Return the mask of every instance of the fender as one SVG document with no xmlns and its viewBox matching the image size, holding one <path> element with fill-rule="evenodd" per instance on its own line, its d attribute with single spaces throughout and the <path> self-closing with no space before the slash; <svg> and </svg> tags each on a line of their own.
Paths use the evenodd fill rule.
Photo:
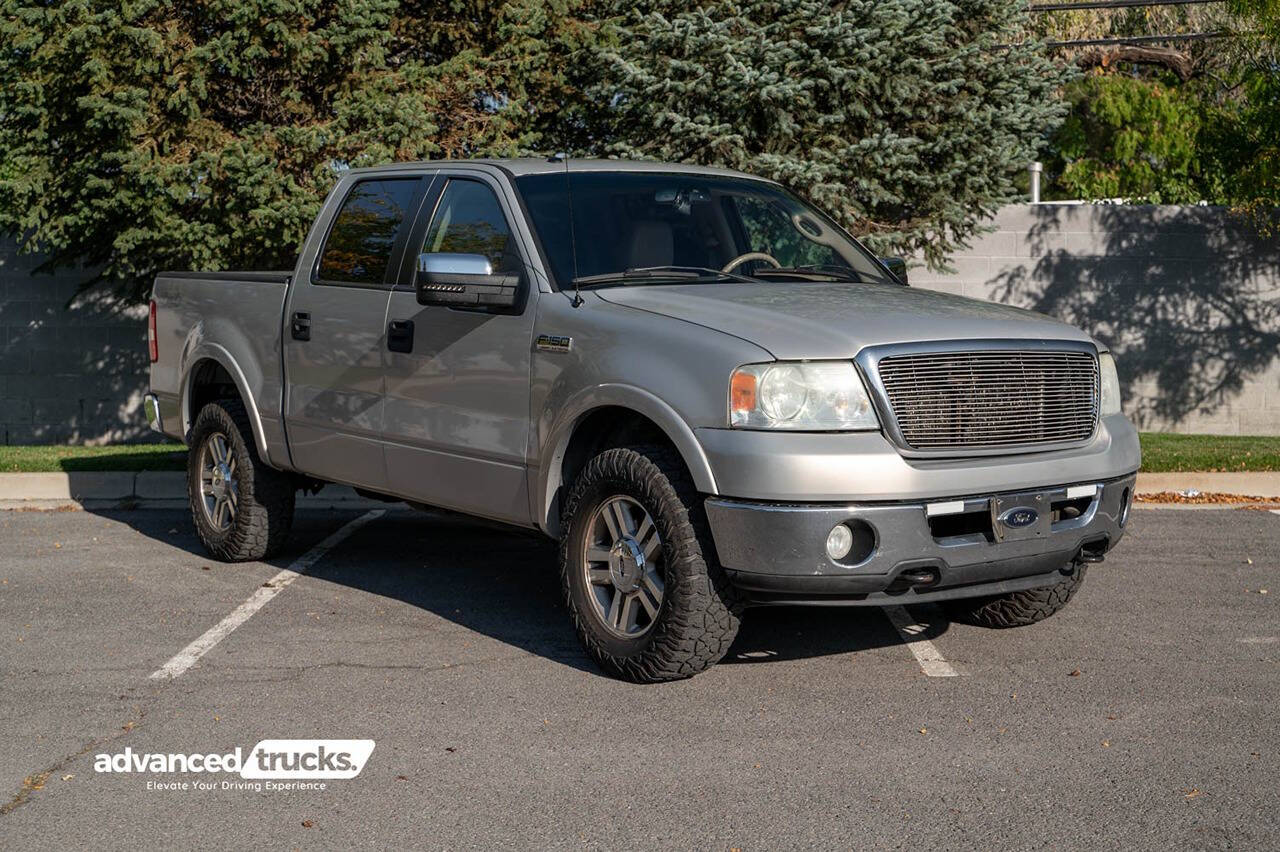
<svg viewBox="0 0 1280 852">
<path fill-rule="evenodd" d="M 278 466 L 272 461 L 256 399 L 250 390 L 250 386 L 242 369 L 230 352 L 220 344 L 205 340 L 196 342 L 200 328 L 199 324 L 191 333 L 181 359 L 182 391 L 181 408 L 183 419 L 183 434 L 188 434 L 196 412 L 190 411 L 190 404 L 194 366 L 205 360 L 211 360 L 220 364 L 230 375 L 247 410 L 258 454 L 263 461 L 273 466 Z"/>
<path fill-rule="evenodd" d="M 673 443 L 684 461 L 698 490 L 708 494 L 718 494 L 715 478 L 708 460 L 692 429 L 672 407 L 653 393 L 635 386 L 622 384 L 603 384 L 581 390 L 566 402 L 541 444 L 540 463 L 530 489 L 534 519 L 550 536 L 559 537 L 559 521 L 554 498 L 561 485 L 560 472 L 569 443 L 578 424 L 594 410 L 605 407 L 618 407 L 632 410 L 654 422 Z"/>
</svg>

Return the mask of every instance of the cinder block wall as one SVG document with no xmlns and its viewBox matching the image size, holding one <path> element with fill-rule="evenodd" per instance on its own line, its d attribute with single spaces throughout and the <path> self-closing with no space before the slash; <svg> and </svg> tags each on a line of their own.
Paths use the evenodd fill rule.
<svg viewBox="0 0 1280 852">
<path fill-rule="evenodd" d="M 126 305 L 106 294 L 74 298 L 78 284 L 88 276 L 85 272 L 64 271 L 53 275 L 32 275 L 37 259 L 18 255 L 13 242 L 0 241 L 0 440 L 7 444 L 94 443 L 153 440 L 142 415 L 141 399 L 148 382 L 145 305 Z"/>
<path fill-rule="evenodd" d="M 1110 345 L 1118 356 L 1127 411 L 1145 429 L 1226 434 L 1280 434 L 1280 238 L 1265 239 L 1218 207 L 1142 207 L 1044 204 L 1007 206 L 993 220 L 994 229 L 953 258 L 954 272 L 938 274 L 916 267 L 911 272 L 912 285 L 1024 306 L 1074 323 Z M 146 306 L 125 304 L 104 294 L 72 299 L 83 273 L 32 275 L 35 259 L 18 256 L 12 242 L 0 242 L 0 439 L 9 444 L 152 440 L 142 418 L 141 397 L 147 387 Z"/>
<path fill-rule="evenodd" d="M 1043 204 L 1006 206 L 993 220 L 994 230 L 954 257 L 952 273 L 934 273 L 919 267 L 910 271 L 912 285 L 1017 305 L 1063 319 L 1080 327 L 1111 346 L 1117 357 L 1127 413 L 1145 430 L 1195 433 L 1280 435 L 1280 235 L 1266 239 L 1222 208 L 1202 207 Z"/>
</svg>

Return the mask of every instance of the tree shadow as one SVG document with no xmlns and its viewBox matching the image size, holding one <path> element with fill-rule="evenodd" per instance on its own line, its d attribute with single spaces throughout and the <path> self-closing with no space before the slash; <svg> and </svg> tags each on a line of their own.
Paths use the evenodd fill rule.
<svg viewBox="0 0 1280 852">
<path fill-rule="evenodd" d="M 1026 238 L 1032 261 L 1007 269 L 986 284 L 991 298 L 1029 308 L 1085 328 L 1115 352 L 1127 411 L 1140 427 L 1176 425 L 1192 415 L 1213 416 L 1238 396 L 1248 381 L 1261 378 L 1280 357 L 1280 240 L 1263 238 L 1248 223 L 1234 219 L 1220 208 L 1192 207 L 1047 205 L 1028 207 L 1033 224 Z"/>
<path fill-rule="evenodd" d="M 15 445 L 32 444 L 151 442 L 168 440 L 148 428 L 141 403 L 148 386 L 147 303 L 121 298 L 106 288 L 79 289 L 91 269 L 65 269 L 47 275 L 33 272 L 42 258 L 17 256 L 11 240 L 0 240 L 0 285 L 4 290 L 3 307 L 0 311 L 0 435 L 0 443 Z"/>
</svg>

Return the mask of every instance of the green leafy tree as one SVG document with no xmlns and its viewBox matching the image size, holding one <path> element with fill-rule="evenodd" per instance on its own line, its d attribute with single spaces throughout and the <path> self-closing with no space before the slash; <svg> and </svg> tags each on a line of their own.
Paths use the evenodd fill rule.
<svg viewBox="0 0 1280 852">
<path fill-rule="evenodd" d="M 1203 184 L 1198 143 L 1205 108 L 1199 98 L 1185 88 L 1121 76 L 1090 75 L 1067 87 L 1072 111 L 1055 137 L 1057 157 L 1050 170 L 1058 172 L 1058 194 L 1068 197 L 1093 199 L 1118 198 L 1155 203 L 1191 203 L 1200 200 Z"/>
<path fill-rule="evenodd" d="M 148 0 L 0 1 L 0 230 L 20 235 L 25 249 L 44 252 L 46 268 L 84 264 L 123 289 L 144 293 L 155 270 L 166 268 L 228 269 L 289 266 L 315 213 L 341 168 L 399 159 L 508 154 L 543 144 L 542 136 L 563 122 L 569 95 L 564 58 L 592 38 L 594 27 L 577 18 L 578 0 L 446 0 L 397 3 L 393 0 L 191 0 L 176 5 Z"/>
<path fill-rule="evenodd" d="M 1001 47 L 1016 42 L 1024 5 L 1013 0 L 892 0 L 834 3 L 817 0 L 741 0 L 696 6 L 675 2 L 645 3 L 636 12 L 619 3 L 616 47 L 599 52 L 595 149 L 621 156 L 727 166 L 780 180 L 816 201 L 880 252 L 919 252 L 935 267 L 979 229 L 984 218 L 1015 195 L 1016 179 L 1034 158 L 1042 136 L 1056 126 L 1065 111 L 1055 92 L 1065 77 L 1034 45 Z"/>
<path fill-rule="evenodd" d="M 1047 163 L 1049 198 L 1121 198 L 1144 203 L 1206 202 L 1225 205 L 1254 218 L 1264 232 L 1274 227 L 1280 193 L 1280 0 L 1232 0 L 1223 4 L 1096 11 L 1061 12 L 1036 18 L 1037 36 L 1067 38 L 1220 31 L 1226 37 L 1173 45 L 1125 45 L 1064 51 L 1065 56 L 1092 71 L 1066 88 L 1071 114 L 1052 139 Z"/>
</svg>

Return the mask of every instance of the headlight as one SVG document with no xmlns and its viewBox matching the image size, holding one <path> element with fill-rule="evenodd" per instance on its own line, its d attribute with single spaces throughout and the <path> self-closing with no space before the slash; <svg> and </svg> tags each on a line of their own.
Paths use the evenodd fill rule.
<svg viewBox="0 0 1280 852">
<path fill-rule="evenodd" d="M 1116 366 L 1113 356 L 1108 353 L 1100 353 L 1099 358 L 1101 393 L 1100 398 L 1100 411 L 1102 417 L 1121 413 L 1121 399 L 1120 388 Z"/>
<path fill-rule="evenodd" d="M 851 362 L 782 362 L 770 364 L 746 365 L 734 371 L 730 384 L 730 425 L 739 428 L 778 429 L 821 431 L 878 429 L 878 423 L 864 385 Z"/>
</svg>

